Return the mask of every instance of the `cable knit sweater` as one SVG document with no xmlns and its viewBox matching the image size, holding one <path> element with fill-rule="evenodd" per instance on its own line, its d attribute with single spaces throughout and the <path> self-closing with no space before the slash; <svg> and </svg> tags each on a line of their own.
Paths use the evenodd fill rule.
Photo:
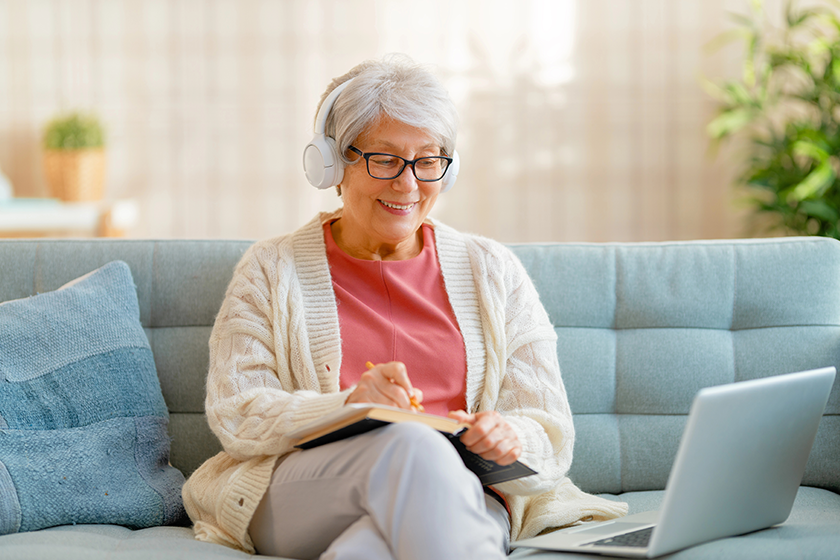
<svg viewBox="0 0 840 560">
<path fill-rule="evenodd" d="M 189 479 L 183 489 L 184 505 L 194 524 L 195 538 L 255 552 L 248 531 L 250 520 L 268 486 L 277 458 L 295 450 L 285 434 L 342 406 L 351 390 L 339 391 L 341 348 L 338 315 L 325 248 L 322 223 L 340 216 L 340 212 L 320 215 L 292 234 L 263 241 L 251 247 L 236 268 L 210 338 L 210 367 L 207 382 L 206 411 L 210 426 L 225 449 L 203 464 Z M 528 538 L 550 527 L 565 526 L 581 520 L 603 520 L 626 514 L 627 505 L 584 494 L 565 477 L 571 464 L 574 435 L 572 419 L 556 356 L 556 336 L 533 285 L 516 257 L 500 244 L 484 238 L 463 234 L 432 220 L 444 284 L 465 343 L 467 360 L 466 402 L 469 412 L 495 409 L 505 416 L 523 445 L 521 460 L 540 473 L 496 486 L 511 505 L 511 539 Z"/>
</svg>

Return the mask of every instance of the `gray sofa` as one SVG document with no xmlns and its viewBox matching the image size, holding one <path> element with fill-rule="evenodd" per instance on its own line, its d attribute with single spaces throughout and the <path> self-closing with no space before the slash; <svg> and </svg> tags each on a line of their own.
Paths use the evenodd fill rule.
<svg viewBox="0 0 840 560">
<path fill-rule="evenodd" d="M 819 238 L 639 244 L 533 244 L 512 246 L 531 274 L 557 331 L 560 365 L 575 418 L 577 437 L 571 479 L 585 491 L 627 501 L 633 513 L 658 507 L 693 394 L 701 387 L 831 365 L 840 368 L 840 242 Z M 244 241 L 17 240 L 0 242 L 0 302 L 51 290 L 114 259 L 129 263 L 139 295 L 141 321 L 151 344 L 162 389 L 170 413 L 171 463 L 187 475 L 221 448 L 204 421 L 203 404 L 209 332 L 235 263 L 250 244 Z M 675 558 L 838 558 L 840 544 L 840 390 L 835 385 L 792 514 L 785 524 L 757 533 L 709 543 L 670 555 Z M 161 527 L 133 530 L 114 525 L 78 525 L 0 536 L 0 559 L 15 560 L 246 558 L 247 554 L 193 540 L 188 527 Z M 511 556 L 532 559 L 572 557 L 564 554 L 518 549 Z"/>
</svg>

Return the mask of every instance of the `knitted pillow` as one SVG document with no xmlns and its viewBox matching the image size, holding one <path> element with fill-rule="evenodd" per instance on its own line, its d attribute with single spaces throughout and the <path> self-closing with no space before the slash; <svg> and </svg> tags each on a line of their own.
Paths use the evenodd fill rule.
<svg viewBox="0 0 840 560">
<path fill-rule="evenodd" d="M 139 320 L 139 307 L 130 269 L 124 262 L 113 262 L 54 291 L 0 304 L 0 535 L 66 524 L 116 524 L 136 528 L 181 522 L 184 514 L 180 491 L 185 478 L 169 464 L 168 412 L 162 396 L 151 350 Z"/>
</svg>

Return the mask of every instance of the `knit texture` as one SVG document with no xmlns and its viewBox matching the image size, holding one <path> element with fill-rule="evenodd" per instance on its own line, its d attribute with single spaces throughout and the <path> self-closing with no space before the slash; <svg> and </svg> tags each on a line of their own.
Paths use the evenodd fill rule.
<svg viewBox="0 0 840 560">
<path fill-rule="evenodd" d="M 56 525 L 90 523 L 110 523 L 136 528 L 176 523 L 185 517 L 180 495 L 183 475 L 169 464 L 168 412 L 162 396 L 151 350 L 139 320 L 139 306 L 129 267 L 124 262 L 112 262 L 56 291 L 0 304 L 0 534 L 35 530 Z"/>
<path fill-rule="evenodd" d="M 246 528 L 268 485 L 274 459 L 292 451 L 292 443 L 284 434 L 343 405 L 351 389 L 339 393 L 341 346 L 337 309 L 326 254 L 322 223 L 340 217 L 340 212 L 321 215 L 294 233 L 255 244 L 238 264 L 211 336 L 206 406 L 209 423 L 225 450 L 202 465 L 184 486 L 184 505 L 195 524 L 196 538 L 254 552 Z M 469 411 L 496 410 L 504 415 L 524 445 L 521 459 L 540 474 L 499 485 L 512 507 L 512 539 L 528 538 L 549 527 L 563 526 L 581 519 L 608 519 L 625 514 L 628 506 L 582 493 L 566 477 L 572 458 L 575 430 L 556 355 L 556 335 L 535 289 L 521 264 L 507 248 L 491 240 L 463 234 L 434 221 L 437 251 L 447 293 L 464 339 L 467 359 L 467 406 Z"/>
</svg>

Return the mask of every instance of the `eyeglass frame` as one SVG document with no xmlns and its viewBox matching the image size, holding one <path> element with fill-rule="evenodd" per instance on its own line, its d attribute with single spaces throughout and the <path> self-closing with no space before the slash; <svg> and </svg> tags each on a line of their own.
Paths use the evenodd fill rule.
<svg viewBox="0 0 840 560">
<path fill-rule="evenodd" d="M 442 180 L 446 174 L 454 159 L 448 156 L 424 156 L 410 160 L 394 154 L 377 152 L 363 152 L 354 146 L 351 145 L 347 148 L 366 160 L 366 169 L 370 177 L 379 180 L 392 180 L 401 176 L 407 166 L 411 166 L 412 172 L 416 179 L 421 182 L 436 182 Z M 400 169 L 394 176 L 386 178 L 373 176 L 370 170 L 369 162 L 371 157 L 376 155 L 392 157 L 403 161 L 403 165 Z M 414 163 L 424 159 L 440 159 L 446 161 L 446 167 L 440 177 L 434 180 L 428 179 L 423 179 L 417 176 L 416 169 Z"/>
</svg>

